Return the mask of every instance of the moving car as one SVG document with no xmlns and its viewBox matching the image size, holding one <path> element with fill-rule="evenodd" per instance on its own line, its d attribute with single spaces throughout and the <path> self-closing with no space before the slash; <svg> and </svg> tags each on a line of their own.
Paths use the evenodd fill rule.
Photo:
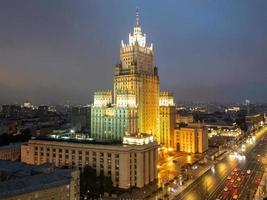
<svg viewBox="0 0 267 200">
<path fill-rule="evenodd" d="M 233 195 L 232 199 L 237 200 L 238 199 L 238 195 Z"/>
<path fill-rule="evenodd" d="M 225 187 L 224 190 L 226 193 L 228 191 L 228 187 Z"/>
</svg>

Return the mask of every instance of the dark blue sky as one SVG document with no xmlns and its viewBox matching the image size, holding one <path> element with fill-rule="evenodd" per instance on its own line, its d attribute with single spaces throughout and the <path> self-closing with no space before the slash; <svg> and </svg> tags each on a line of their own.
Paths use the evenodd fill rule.
<svg viewBox="0 0 267 200">
<path fill-rule="evenodd" d="M 119 46 L 121 40 L 128 41 L 128 33 L 132 31 L 135 18 L 135 11 L 138 5 L 140 13 L 142 29 L 147 35 L 149 43 L 153 42 L 156 52 L 156 63 L 159 68 L 161 89 L 173 91 L 177 100 L 192 100 L 225 102 L 242 101 L 247 98 L 253 101 L 267 102 L 267 0 L 173 0 L 166 1 L 144 0 L 56 0 L 1 0 L 0 5 L 0 103 L 19 103 L 26 99 L 31 99 L 35 103 L 62 103 L 68 100 L 74 103 L 89 103 L 94 89 L 112 89 L 114 65 L 119 62 Z"/>
</svg>

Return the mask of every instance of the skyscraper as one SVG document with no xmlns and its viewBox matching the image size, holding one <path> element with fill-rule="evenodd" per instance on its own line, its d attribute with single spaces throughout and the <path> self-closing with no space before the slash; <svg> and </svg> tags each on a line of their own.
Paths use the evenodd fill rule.
<svg viewBox="0 0 267 200">
<path fill-rule="evenodd" d="M 112 100 L 112 95 L 111 91 L 99 91 L 95 93 L 91 116 L 92 124 L 91 132 L 93 138 L 100 140 L 113 140 L 122 139 L 122 135 L 133 135 L 139 133 L 145 133 L 152 134 L 160 143 L 160 137 L 159 92 L 159 83 L 158 70 L 154 62 L 154 54 L 153 45 L 147 46 L 146 35 L 142 32 L 138 10 L 136 13 L 136 21 L 134 27 L 133 32 L 129 34 L 129 40 L 127 45 L 121 40 L 120 53 L 120 63 L 116 65 L 115 70 L 114 84 L 113 103 Z"/>
<path fill-rule="evenodd" d="M 114 90 L 114 98 L 115 102 L 120 102 L 122 96 L 125 101 L 129 101 L 129 94 L 133 96 L 133 100 L 135 105 L 137 105 L 138 119 L 138 131 L 146 133 L 151 133 L 157 136 L 159 129 L 159 121 L 158 117 L 159 113 L 159 108 L 158 104 L 159 100 L 159 79 L 157 69 L 154 64 L 154 53 L 152 43 L 150 47 L 146 45 L 146 35 L 142 33 L 138 12 L 137 11 L 136 18 L 136 23 L 134 27 L 133 33 L 129 33 L 129 43 L 125 45 L 123 41 L 121 42 L 120 57 L 120 64 L 117 65 L 115 69 Z"/>
</svg>

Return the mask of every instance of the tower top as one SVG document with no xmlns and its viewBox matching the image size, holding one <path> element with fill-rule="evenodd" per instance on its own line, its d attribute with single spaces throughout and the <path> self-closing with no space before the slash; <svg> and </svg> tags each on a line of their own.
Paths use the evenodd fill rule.
<svg viewBox="0 0 267 200">
<path fill-rule="evenodd" d="M 129 44 L 127 45 L 133 46 L 137 45 L 141 47 L 146 47 L 151 50 L 153 50 L 153 46 L 152 43 L 150 47 L 147 47 L 146 44 L 146 34 L 142 33 L 142 31 L 140 23 L 140 20 L 139 11 L 137 7 L 136 12 L 136 16 L 134 28 L 132 33 L 129 33 Z M 121 47 L 123 47 L 128 46 L 124 44 L 122 40 L 121 43 Z"/>
<path fill-rule="evenodd" d="M 138 8 L 136 8 L 136 25 L 134 26 L 139 27 L 140 25 L 140 21 Z"/>
</svg>

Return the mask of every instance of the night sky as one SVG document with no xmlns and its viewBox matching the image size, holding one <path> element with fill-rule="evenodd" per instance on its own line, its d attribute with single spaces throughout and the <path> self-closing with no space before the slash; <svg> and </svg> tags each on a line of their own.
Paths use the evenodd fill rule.
<svg viewBox="0 0 267 200">
<path fill-rule="evenodd" d="M 121 40 L 128 41 L 128 34 L 132 31 L 135 20 L 135 9 L 139 8 L 142 30 L 147 34 L 148 42 L 154 44 L 156 56 L 155 60 L 159 70 L 161 89 L 173 92 L 177 101 L 206 101 L 229 102 L 243 101 L 247 99 L 256 102 L 267 102 L 267 0 L 170 0 L 166 1 L 144 0 L 44 0 L 1 0 L 0 5 L 0 104 L 7 103 L 20 103 L 28 98 L 35 104 L 44 103 L 48 104 L 63 103 L 67 100 L 73 103 L 89 103 L 92 98 L 94 89 L 112 89 L 113 83 L 114 65 L 119 62 L 119 46 Z"/>
</svg>

